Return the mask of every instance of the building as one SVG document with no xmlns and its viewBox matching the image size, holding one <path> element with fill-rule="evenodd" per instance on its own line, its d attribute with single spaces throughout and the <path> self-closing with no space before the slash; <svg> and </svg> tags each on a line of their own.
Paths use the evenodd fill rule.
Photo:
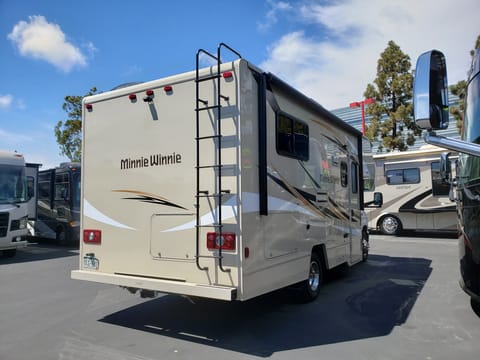
<svg viewBox="0 0 480 360">
<path fill-rule="evenodd" d="M 361 112 L 361 107 L 352 108 L 348 107 L 340 108 L 330 111 L 341 119 L 361 131 L 362 127 Z M 456 121 L 454 117 L 450 114 L 450 123 L 448 128 L 437 132 L 438 135 L 459 139 L 460 135 L 456 127 Z M 417 150 L 423 145 L 425 145 L 425 141 L 423 139 L 423 133 L 421 136 L 417 137 L 414 145 L 409 147 L 408 150 Z M 458 97 L 450 93 L 449 94 L 449 105 L 450 107 L 458 105 L 459 99 Z M 381 138 L 379 141 L 375 141 L 372 146 L 374 153 L 378 152 L 378 147 L 381 143 Z M 365 121 L 368 126 L 369 123 L 369 116 L 365 115 Z"/>
</svg>

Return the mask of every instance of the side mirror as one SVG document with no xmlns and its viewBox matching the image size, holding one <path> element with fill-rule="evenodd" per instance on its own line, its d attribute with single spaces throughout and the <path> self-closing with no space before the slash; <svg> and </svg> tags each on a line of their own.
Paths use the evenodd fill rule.
<svg viewBox="0 0 480 360">
<path fill-rule="evenodd" d="M 444 182 L 449 182 L 451 179 L 452 175 L 452 171 L 450 157 L 450 153 L 448 152 L 443 152 L 440 157 L 440 173 L 441 177 Z"/>
<path fill-rule="evenodd" d="M 414 116 L 417 126 L 423 129 L 433 130 L 446 129 L 449 123 L 448 102 L 448 87 L 446 65 L 445 57 L 440 51 L 432 50 L 419 56 L 416 66 L 413 89 L 414 95 L 413 101 L 414 107 Z"/>
<path fill-rule="evenodd" d="M 380 192 L 374 192 L 373 206 L 374 205 L 378 207 L 381 207 L 383 204 L 383 194 Z"/>
<path fill-rule="evenodd" d="M 380 192 L 374 192 L 373 197 L 373 201 L 371 201 L 364 203 L 364 207 L 369 208 L 373 208 L 378 207 L 378 208 L 382 207 L 383 203 L 383 194 Z"/>
</svg>

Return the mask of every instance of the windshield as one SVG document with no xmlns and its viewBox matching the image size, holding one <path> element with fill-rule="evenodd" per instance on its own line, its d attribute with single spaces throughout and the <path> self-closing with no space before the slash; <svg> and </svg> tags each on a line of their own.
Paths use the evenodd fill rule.
<svg viewBox="0 0 480 360">
<path fill-rule="evenodd" d="M 73 173 L 72 174 L 72 204 L 73 208 L 79 208 L 80 206 L 80 199 L 81 189 L 80 182 L 81 176 L 80 172 L 75 172 Z"/>
<path fill-rule="evenodd" d="M 467 89 L 466 104 L 464 118 L 464 123 L 462 139 L 468 142 L 480 144 L 480 73 L 477 73 L 470 82 Z M 480 158 L 475 156 L 462 153 L 459 156 L 459 172 L 458 176 L 459 184 L 466 183 L 480 179 Z"/>
<path fill-rule="evenodd" d="M 0 204 L 4 204 L 13 203 L 23 202 L 27 201 L 27 192 L 26 179 L 24 169 L 25 168 L 21 166 L 7 165 L 0 165 Z"/>
</svg>

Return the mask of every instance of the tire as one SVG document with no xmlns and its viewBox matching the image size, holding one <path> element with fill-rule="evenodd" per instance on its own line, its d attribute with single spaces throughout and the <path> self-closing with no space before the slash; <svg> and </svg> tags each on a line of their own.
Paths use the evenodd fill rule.
<svg viewBox="0 0 480 360">
<path fill-rule="evenodd" d="M 301 283 L 300 301 L 305 302 L 310 302 L 316 299 L 320 293 L 321 285 L 323 281 L 323 275 L 324 271 L 322 262 L 319 257 L 316 253 L 312 253 L 309 269 L 309 273 L 308 278 Z"/>
<path fill-rule="evenodd" d="M 368 231 L 364 229 L 362 232 L 362 245 L 361 243 L 362 249 L 362 262 L 366 262 L 368 258 L 369 250 L 369 238 Z"/>
<path fill-rule="evenodd" d="M 477 301 L 472 298 L 470 299 L 471 307 L 472 309 L 477 316 L 480 317 L 480 302 Z"/>
<path fill-rule="evenodd" d="M 61 226 L 57 229 L 56 234 L 56 240 L 57 244 L 62 245 L 67 245 L 66 233 L 64 228 L 65 227 Z"/>
<path fill-rule="evenodd" d="M 394 216 L 390 215 L 386 215 L 381 219 L 380 224 L 380 230 L 383 234 L 388 235 L 398 235 L 402 228 L 402 225 L 399 219 Z"/>
<path fill-rule="evenodd" d="M 12 258 L 16 255 L 17 249 L 6 249 L 8 250 L 3 250 L 3 256 L 6 258 Z"/>
</svg>

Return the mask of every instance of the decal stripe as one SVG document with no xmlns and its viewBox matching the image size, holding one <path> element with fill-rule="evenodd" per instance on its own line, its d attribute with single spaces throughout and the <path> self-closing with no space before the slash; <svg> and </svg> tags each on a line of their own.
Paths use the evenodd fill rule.
<svg viewBox="0 0 480 360">
<path fill-rule="evenodd" d="M 101 212 L 89 203 L 87 199 L 83 199 L 83 215 L 92 219 L 99 222 L 112 226 L 125 229 L 132 230 L 136 230 L 136 229 L 123 224 L 109 217 Z"/>
<path fill-rule="evenodd" d="M 128 200 L 134 200 L 166 206 L 183 209 L 184 210 L 189 210 L 184 207 L 169 201 L 167 199 L 157 195 L 140 191 L 134 190 L 111 190 L 114 192 L 119 192 L 130 193 L 136 195 L 136 197 L 128 197 L 122 198 Z"/>
</svg>

